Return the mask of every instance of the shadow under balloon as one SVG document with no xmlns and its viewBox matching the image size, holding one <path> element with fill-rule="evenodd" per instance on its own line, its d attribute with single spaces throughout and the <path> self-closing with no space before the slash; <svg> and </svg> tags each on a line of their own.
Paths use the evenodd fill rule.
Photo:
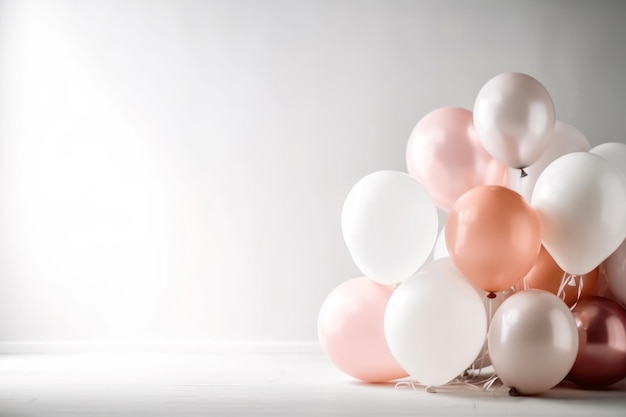
<svg viewBox="0 0 626 417">
<path fill-rule="evenodd" d="M 534 398 L 553 400 L 583 401 L 593 399 L 601 399 L 605 402 L 617 404 L 617 403 L 626 405 L 626 380 L 623 380 L 611 386 L 599 389 L 582 388 L 571 382 L 565 381 L 561 383 L 549 391 L 533 397 Z"/>
<path fill-rule="evenodd" d="M 552 401 L 556 400 L 572 402 L 594 400 L 601 400 L 605 404 L 621 404 L 626 405 L 626 379 L 606 388 L 598 389 L 588 389 L 582 388 L 571 382 L 565 381 L 548 391 L 540 394 L 532 395 L 515 394 L 511 395 L 510 388 L 502 385 L 485 390 L 475 386 L 451 385 L 445 385 L 427 390 L 426 386 L 412 385 L 409 379 L 401 379 L 396 381 L 377 383 L 368 383 L 360 381 L 350 381 L 351 385 L 376 389 L 382 389 L 412 392 L 436 397 L 440 397 L 466 399 L 497 398 L 509 402 L 515 402 L 531 400 L 547 400 Z"/>
<path fill-rule="evenodd" d="M 402 380 L 383 382 L 366 382 L 357 380 L 353 380 L 348 383 L 351 385 L 361 387 L 366 387 L 378 389 L 392 389 L 390 390 L 396 389 L 397 383 L 405 381 L 404 379 L 400 379 Z"/>
</svg>

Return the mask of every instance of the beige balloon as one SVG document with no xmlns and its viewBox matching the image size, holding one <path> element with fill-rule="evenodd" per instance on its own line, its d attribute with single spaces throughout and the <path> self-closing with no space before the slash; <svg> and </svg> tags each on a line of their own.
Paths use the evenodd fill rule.
<svg viewBox="0 0 626 417">
<path fill-rule="evenodd" d="M 509 72 L 495 76 L 484 85 L 479 92 L 475 101 L 473 114 L 475 127 L 484 148 L 495 158 L 511 168 L 525 168 L 537 161 L 549 143 L 548 133 L 555 127 L 555 110 L 553 102 L 547 90 L 538 80 L 526 74 Z"/>
<path fill-rule="evenodd" d="M 578 349 L 578 332 L 574 318 L 567 306 L 555 295 L 542 290 L 531 289 L 516 293 L 504 301 L 494 316 L 488 334 L 488 344 L 491 361 L 497 374 L 504 384 L 521 394 L 530 395 L 542 393 L 552 388 L 564 379 L 574 364 Z"/>
</svg>

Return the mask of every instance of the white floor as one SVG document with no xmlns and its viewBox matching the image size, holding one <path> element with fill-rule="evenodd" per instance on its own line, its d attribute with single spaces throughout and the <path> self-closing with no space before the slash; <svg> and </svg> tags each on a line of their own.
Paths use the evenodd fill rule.
<svg viewBox="0 0 626 417">
<path fill-rule="evenodd" d="M 85 354 L 21 355 L 0 355 L 0 416 L 119 416 L 319 416 L 511 416 L 538 415 L 579 416 L 626 416 L 626 382 L 622 381 L 617 387 L 606 391 L 584 391 L 561 387 L 541 397 L 532 398 L 510 397 L 504 392 L 486 392 L 463 389 L 446 390 L 435 393 L 416 391 L 410 388 L 396 389 L 394 384 L 367 385 L 356 382 L 336 371 L 323 355 L 316 354 L 201 354 L 101 355 Z"/>
</svg>

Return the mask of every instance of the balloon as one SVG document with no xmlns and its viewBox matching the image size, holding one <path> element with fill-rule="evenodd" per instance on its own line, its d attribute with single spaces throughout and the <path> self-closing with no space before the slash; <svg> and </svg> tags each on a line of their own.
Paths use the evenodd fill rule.
<svg viewBox="0 0 626 417">
<path fill-rule="evenodd" d="M 382 284 L 392 284 L 403 281 L 415 273 L 428 257 L 436 239 L 438 228 L 438 217 L 436 208 L 425 188 L 413 178 L 403 173 L 395 171 L 378 171 L 367 176 L 358 182 L 349 193 L 344 204 L 342 214 L 342 228 L 344 238 L 353 260 L 364 275 Z"/>
<path fill-rule="evenodd" d="M 415 275 L 398 287 L 389 301 L 385 317 L 385 333 L 391 352 L 401 366 L 413 377 L 422 384 L 436 386 L 445 384 L 458 376 L 472 364 L 480 351 L 484 341 L 487 328 L 486 312 L 480 297 L 474 288 L 466 282 L 449 258 L 445 258 L 427 264 Z"/>
<path fill-rule="evenodd" d="M 318 319 L 318 335 L 323 351 L 336 366 L 348 375 L 366 382 L 383 382 L 405 377 L 407 373 L 401 368 L 391 354 L 384 335 L 384 317 L 387 304 L 393 292 L 393 287 L 378 284 L 364 277 L 349 280 L 341 284 L 328 295 L 321 308 Z"/>
<path fill-rule="evenodd" d="M 468 190 L 476 186 L 485 184 L 504 185 L 507 179 L 507 167 L 487 153 L 483 148 L 474 129 L 472 111 L 451 107 L 445 107 L 430 112 L 419 121 L 412 132 L 407 145 L 406 159 L 409 174 L 425 186 L 437 205 L 448 212 L 456 199 Z"/>
<path fill-rule="evenodd" d="M 583 388 L 604 388 L 617 382 L 626 377 L 626 311 L 618 304 L 603 297 L 592 297 L 579 302 L 573 311 L 579 333 L 579 348 L 575 363 L 567 378 Z"/>
<path fill-rule="evenodd" d="M 525 169 L 527 176 L 520 178 L 517 175 L 517 181 L 520 186 L 515 189 L 529 201 L 532 195 L 532 191 L 541 172 L 553 161 L 563 155 L 574 152 L 585 152 L 590 150 L 591 146 L 583 134 L 575 128 L 561 121 L 556 121 L 555 127 L 547 135 L 546 140 L 548 143 L 547 147 L 541 155 L 539 159 Z"/>
<path fill-rule="evenodd" d="M 618 168 L 623 175 L 626 176 L 626 144 L 620 143 L 616 143 L 612 142 L 610 143 L 605 143 L 597 146 L 593 148 L 590 152 L 599 156 L 607 160 L 613 164 L 617 168 Z"/>
<path fill-rule="evenodd" d="M 575 321 L 568 307 L 557 296 L 545 291 L 532 289 L 515 293 L 502 304 L 494 316 L 488 334 L 488 344 L 490 357 L 496 373 L 503 383 L 522 394 L 538 394 L 548 390 L 563 380 L 572 367 L 576 358 L 578 347 L 578 333 Z"/>
<path fill-rule="evenodd" d="M 593 296 L 597 294 L 599 279 L 599 268 L 596 268 L 589 273 L 581 276 L 568 274 L 559 267 L 542 245 L 541 250 L 532 269 L 527 273 L 525 277 L 516 283 L 514 287 L 518 291 L 531 288 L 545 290 L 557 295 L 565 275 L 566 282 L 563 288 L 564 301 L 569 306 L 575 305 L 579 298 L 579 287 L 582 285 L 580 289 L 580 298 L 584 298 Z"/>
<path fill-rule="evenodd" d="M 480 186 L 469 191 L 456 201 L 446 223 L 446 238 L 448 250 L 455 264 L 472 285 L 489 292 L 501 291 L 510 287 L 527 273 L 534 264 L 541 247 L 541 237 L 539 221 L 533 210 L 518 193 L 500 186 Z"/>
<path fill-rule="evenodd" d="M 543 244 L 561 269 L 575 275 L 584 275 L 593 270 L 619 246 L 626 236 L 626 188 L 625 179 L 617 169 L 601 157 L 587 152 L 575 152 L 563 156 L 552 162 L 541 174 L 535 186 L 531 202 L 539 217 L 541 224 Z"/>
<path fill-rule="evenodd" d="M 618 302 L 624 306 L 626 306 L 626 238 L 618 248 L 603 263 L 604 271 L 610 291 Z"/>
<path fill-rule="evenodd" d="M 528 75 L 519 73 L 503 73 L 489 80 L 480 90 L 474 103 L 474 123 L 482 144 L 487 151 L 495 158 L 512 168 L 525 168 L 537 161 L 548 144 L 549 138 L 548 133 L 555 127 L 555 111 L 553 101 L 544 86 L 534 78 Z"/>
<path fill-rule="evenodd" d="M 439 233 L 434 246 L 433 253 L 433 260 L 436 260 L 450 256 L 446 245 L 445 234 L 445 226 Z"/>
</svg>

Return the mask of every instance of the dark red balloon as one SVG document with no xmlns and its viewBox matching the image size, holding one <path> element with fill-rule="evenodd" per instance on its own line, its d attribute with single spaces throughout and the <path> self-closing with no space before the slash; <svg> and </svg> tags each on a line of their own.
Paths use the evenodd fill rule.
<svg viewBox="0 0 626 417">
<path fill-rule="evenodd" d="M 626 377 L 626 310 L 614 301 L 601 297 L 590 297 L 579 301 L 573 311 L 579 334 L 579 349 L 575 363 L 567 379 L 584 388 L 598 389 L 606 387 L 621 380 Z"/>
</svg>

